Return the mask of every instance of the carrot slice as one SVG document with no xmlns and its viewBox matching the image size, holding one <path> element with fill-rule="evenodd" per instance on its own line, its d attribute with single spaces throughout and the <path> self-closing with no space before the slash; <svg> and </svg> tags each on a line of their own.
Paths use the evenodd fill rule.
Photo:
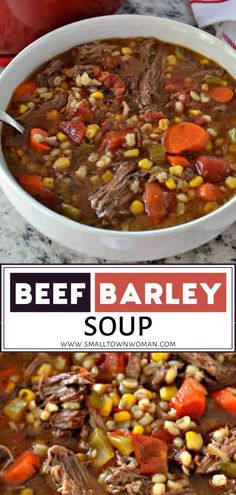
<svg viewBox="0 0 236 495">
<path fill-rule="evenodd" d="M 233 99 L 234 95 L 234 91 L 230 87 L 216 86 L 214 87 L 212 87 L 208 92 L 208 96 L 213 100 L 219 103 L 225 103 L 229 102 Z"/>
<path fill-rule="evenodd" d="M 171 165 L 175 166 L 176 165 L 180 165 L 184 167 L 189 167 L 190 165 L 190 164 L 189 160 L 185 157 L 181 155 L 167 155 L 167 159 L 171 164 Z"/>
<path fill-rule="evenodd" d="M 166 216 L 167 212 L 166 204 L 165 199 L 164 193 L 160 186 L 155 182 L 145 182 L 145 204 L 147 213 L 154 225 L 158 223 Z"/>
<path fill-rule="evenodd" d="M 44 189 L 42 181 L 40 176 L 36 174 L 31 174 L 33 175 L 27 174 L 23 174 L 18 177 L 18 180 L 21 185 L 28 193 L 33 195 L 37 195 L 42 193 Z"/>
<path fill-rule="evenodd" d="M 185 122 L 179 123 L 181 124 L 176 124 L 168 129 L 166 136 L 165 145 L 168 153 L 171 153 L 180 155 L 185 152 L 196 152 L 201 150 L 205 148 L 209 141 L 210 137 L 208 133 L 201 127 L 193 123 Z"/>
<path fill-rule="evenodd" d="M 199 186 L 195 189 L 197 197 L 205 201 L 217 201 L 221 199 L 222 199 L 222 193 L 219 187 L 211 183 L 203 183 L 203 184 Z"/>
<path fill-rule="evenodd" d="M 51 147 L 47 144 L 42 141 L 43 138 L 48 137 L 48 132 L 40 128 L 32 128 L 30 134 L 30 143 L 33 149 L 40 153 L 46 153 L 50 151 L 51 149 Z"/>
<path fill-rule="evenodd" d="M 4 471 L 0 479 L 5 483 L 9 484 L 13 486 L 17 486 L 23 484 L 29 479 L 36 473 L 40 466 L 40 462 L 38 457 L 34 453 L 30 451 L 26 451 L 16 459 L 14 463 Z"/>
<path fill-rule="evenodd" d="M 15 90 L 13 94 L 13 99 L 17 99 L 24 95 L 24 94 L 31 93 L 36 89 L 37 85 L 34 81 L 28 81 L 21 83 Z"/>
<path fill-rule="evenodd" d="M 229 413 L 236 414 L 236 396 L 230 391 L 231 390 L 226 388 L 221 390 L 217 391 L 212 394 L 213 398 L 217 405 L 229 412 Z"/>
</svg>

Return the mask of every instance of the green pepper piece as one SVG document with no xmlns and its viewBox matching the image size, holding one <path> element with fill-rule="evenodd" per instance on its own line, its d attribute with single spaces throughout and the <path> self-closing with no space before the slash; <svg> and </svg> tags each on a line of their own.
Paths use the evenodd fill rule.
<svg viewBox="0 0 236 495">
<path fill-rule="evenodd" d="M 183 61 L 187 61 L 188 59 L 188 50 L 185 48 L 181 46 L 176 46 L 175 51 L 176 56 L 179 60 Z"/>
<path fill-rule="evenodd" d="M 165 160 L 165 150 L 162 144 L 161 143 L 157 143 L 159 144 L 149 146 L 148 149 L 150 155 L 150 159 L 156 164 L 163 164 L 163 163 Z"/>
<path fill-rule="evenodd" d="M 21 421 L 27 408 L 27 401 L 24 400 L 19 398 L 15 398 L 6 404 L 3 409 L 3 413 L 11 420 L 17 423 Z"/>
<path fill-rule="evenodd" d="M 89 440 L 89 444 L 96 452 L 96 456 L 94 462 L 94 466 L 98 468 L 101 468 L 111 460 L 115 455 L 115 453 L 113 449 L 105 431 L 100 428 L 95 428 L 92 433 Z"/>
<path fill-rule="evenodd" d="M 228 463 L 224 463 L 222 467 L 222 471 L 227 477 L 232 478 L 236 478 L 236 462 L 226 462 Z"/>
<path fill-rule="evenodd" d="M 222 86 L 224 86 L 224 80 L 222 78 L 215 76 L 208 76 L 205 78 L 205 82 L 208 84 L 214 84 Z"/>
<path fill-rule="evenodd" d="M 95 409 L 99 409 L 98 410 L 102 408 L 103 402 L 101 396 L 95 391 L 93 391 L 90 396 L 89 395 L 88 402 L 89 406 Z"/>
<path fill-rule="evenodd" d="M 236 127 L 232 128 L 232 129 L 228 131 L 228 135 L 230 140 L 232 144 L 236 144 Z"/>
<path fill-rule="evenodd" d="M 134 450 L 133 445 L 132 439 L 128 437 L 120 435 L 116 435 L 111 433 L 110 435 L 109 433 L 109 439 L 111 443 L 121 454 L 125 456 L 129 456 L 132 451 Z"/>
<path fill-rule="evenodd" d="M 80 210 L 77 208 L 69 204 L 63 203 L 61 203 L 60 208 L 62 215 L 63 215 L 73 220 L 78 221 L 80 220 Z"/>
</svg>

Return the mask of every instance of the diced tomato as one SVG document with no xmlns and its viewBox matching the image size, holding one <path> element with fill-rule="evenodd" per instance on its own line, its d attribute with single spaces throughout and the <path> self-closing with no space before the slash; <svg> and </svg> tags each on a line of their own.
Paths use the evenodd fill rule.
<svg viewBox="0 0 236 495">
<path fill-rule="evenodd" d="M 198 156 L 195 162 L 196 167 L 198 172 L 202 177 L 214 182 L 222 181 L 230 172 L 230 168 L 228 162 L 221 158 L 213 156 L 204 155 L 202 156 Z"/>
<path fill-rule="evenodd" d="M 121 147 L 125 140 L 125 137 L 128 132 L 126 129 L 125 131 L 121 130 L 123 131 L 108 131 L 103 137 L 102 142 L 100 146 L 100 150 L 105 151 L 112 151 L 116 150 Z M 132 132 L 131 129 L 129 132 Z"/>
<path fill-rule="evenodd" d="M 156 182 L 145 182 L 145 189 L 144 198 L 146 211 L 150 219 L 153 224 L 158 224 L 166 216 L 167 212 L 166 198 L 165 197 L 164 192 L 160 185 Z"/>
<path fill-rule="evenodd" d="M 145 121 L 146 122 L 150 123 L 154 123 L 159 122 L 159 120 L 163 118 L 163 114 L 160 112 L 149 110 L 147 110 L 144 115 L 143 117 Z"/>
<path fill-rule="evenodd" d="M 236 396 L 231 392 L 229 388 L 227 388 L 217 391 L 212 394 L 214 400 L 217 405 L 224 409 L 228 412 L 232 414 L 236 414 Z"/>
<path fill-rule="evenodd" d="M 76 116 L 80 117 L 83 122 L 91 122 L 94 118 L 94 114 L 91 109 L 91 105 L 89 101 L 86 99 L 82 99 L 80 103 L 78 108 L 76 109 L 75 116 Z"/>
<path fill-rule="evenodd" d="M 140 474 L 150 474 L 160 473 L 165 474 L 168 472 L 167 455 L 168 451 L 167 444 L 161 439 L 146 435 L 130 434 L 133 441 L 135 457 L 139 463 L 140 467 Z"/>
<path fill-rule="evenodd" d="M 173 438 L 173 436 L 163 427 L 158 427 L 153 430 L 152 435 L 153 437 L 158 438 L 164 441 L 168 444 L 168 443 L 172 442 Z"/>
<path fill-rule="evenodd" d="M 105 58 L 105 64 L 106 68 L 111 69 L 113 69 L 119 66 L 121 61 L 121 60 L 120 56 L 116 56 L 108 55 Z"/>
<path fill-rule="evenodd" d="M 207 405 L 206 398 L 207 392 L 205 388 L 199 381 L 192 377 L 189 377 L 185 379 L 177 393 L 170 401 L 170 405 L 177 411 L 178 417 L 181 417 L 187 415 L 194 419 L 200 418 L 204 413 L 206 409 Z"/>
<path fill-rule="evenodd" d="M 127 357 L 125 353 L 111 352 L 107 353 L 105 353 L 105 359 L 102 366 L 104 370 L 105 370 L 112 374 L 122 373 L 125 371 L 127 363 Z"/>
<path fill-rule="evenodd" d="M 169 92 L 174 92 L 176 89 L 176 85 L 174 84 L 169 83 L 165 85 L 165 90 Z"/>
<path fill-rule="evenodd" d="M 85 136 L 86 130 L 86 128 L 84 124 L 80 118 L 73 118 L 73 119 L 69 121 L 65 121 L 61 122 L 60 128 L 75 144 L 80 145 L 83 140 Z"/>
<path fill-rule="evenodd" d="M 114 94 L 118 96 L 124 94 L 125 90 L 125 84 L 123 80 L 117 74 L 113 74 L 108 71 L 103 71 L 105 72 L 102 72 L 99 78 L 100 81 L 103 82 L 106 87 L 111 90 Z"/>
<path fill-rule="evenodd" d="M 195 189 L 196 192 L 196 196 L 200 199 L 204 201 L 216 201 L 221 200 L 223 196 L 221 191 L 219 187 L 209 182 L 206 182 L 199 186 Z"/>
</svg>

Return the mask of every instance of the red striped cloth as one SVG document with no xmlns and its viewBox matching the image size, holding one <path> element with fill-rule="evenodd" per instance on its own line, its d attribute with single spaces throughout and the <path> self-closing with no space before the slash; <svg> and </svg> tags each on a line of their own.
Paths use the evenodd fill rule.
<svg viewBox="0 0 236 495">
<path fill-rule="evenodd" d="M 236 50 L 236 0 L 189 0 L 195 17 L 200 28 L 205 27 L 211 25 L 215 25 L 216 31 L 217 36 L 226 41 L 230 46 Z"/>
</svg>

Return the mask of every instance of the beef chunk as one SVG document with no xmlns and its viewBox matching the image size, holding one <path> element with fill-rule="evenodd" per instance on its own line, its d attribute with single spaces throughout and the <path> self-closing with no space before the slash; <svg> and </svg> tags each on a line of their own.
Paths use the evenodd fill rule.
<svg viewBox="0 0 236 495">
<path fill-rule="evenodd" d="M 110 220 L 119 215 L 127 214 L 127 206 L 133 198 L 133 193 L 130 191 L 129 184 L 136 166 L 135 162 L 125 162 L 121 163 L 117 171 L 110 182 L 99 188 L 99 190 L 89 197 L 91 203 L 91 207 L 96 211 L 98 217 Z"/>
<path fill-rule="evenodd" d="M 158 92 L 158 88 L 160 84 L 161 77 L 163 72 L 165 56 L 166 56 L 166 47 L 160 47 L 158 51 L 154 50 L 154 40 L 147 40 L 146 45 L 144 44 L 142 52 L 142 57 L 146 64 L 147 69 L 144 74 L 140 81 L 139 89 L 140 91 L 138 98 L 143 106 L 147 106 L 159 101 L 161 97 L 163 103 L 163 93 L 162 95 Z"/>
<path fill-rule="evenodd" d="M 117 467 L 110 467 L 106 480 L 107 491 L 112 494 L 124 494 L 133 495 L 138 493 L 142 495 L 149 495 L 151 490 L 152 483 L 151 483 L 149 478 L 140 474 L 137 461 L 134 458 L 122 456 L 118 454 L 117 457 Z"/>
<path fill-rule="evenodd" d="M 141 371 L 141 353 L 134 352 L 136 353 L 130 353 L 128 363 L 126 369 L 126 375 L 130 378 L 139 379 L 139 378 Z"/>
<path fill-rule="evenodd" d="M 61 59 L 55 58 L 49 63 L 43 71 L 38 74 L 37 81 L 39 86 L 42 87 L 48 87 L 52 85 L 53 80 L 60 72 L 63 66 L 63 63 Z"/>
<path fill-rule="evenodd" d="M 40 396 L 44 404 L 51 402 L 62 403 L 68 401 L 80 401 L 83 397 L 86 389 L 86 385 L 90 385 L 93 384 L 93 375 L 90 373 L 80 374 L 76 372 L 66 372 L 45 379 L 45 378 L 42 379 L 39 385 Z"/>
<path fill-rule="evenodd" d="M 48 475 L 51 482 L 56 488 L 58 492 L 62 495 L 105 495 L 100 485 L 95 478 L 90 475 L 86 467 L 79 462 L 77 456 L 70 450 L 64 447 L 57 445 L 55 445 L 48 450 L 48 457 L 43 470 L 46 475 Z"/>
<path fill-rule="evenodd" d="M 234 455 L 236 454 L 236 427 L 230 430 L 228 435 L 222 442 L 218 442 L 213 444 L 215 448 L 219 450 L 219 454 L 217 454 L 217 450 L 214 456 L 211 450 L 211 443 L 205 450 L 205 454 L 203 458 L 199 460 L 199 456 L 196 456 L 195 462 L 197 463 L 197 471 L 196 469 L 197 474 L 205 474 L 217 472 L 221 469 L 223 462 L 226 462 L 228 460 L 232 460 Z"/>
<path fill-rule="evenodd" d="M 213 356 L 208 353 L 196 353 L 183 353 L 179 354 L 182 360 L 194 365 L 207 372 L 206 380 L 211 388 L 220 388 L 221 386 L 228 385 L 232 384 L 236 382 L 236 364 L 228 362 L 221 363 Z"/>
<path fill-rule="evenodd" d="M 86 63 L 93 62 L 102 62 L 104 54 L 106 52 L 110 53 L 116 49 L 116 45 L 114 45 L 106 43 L 98 43 L 94 44 L 86 44 L 78 47 L 73 50 L 73 56 L 76 64 L 80 64 L 86 61 Z"/>
<path fill-rule="evenodd" d="M 37 128 L 37 127 L 45 129 L 50 128 L 51 124 L 46 117 L 47 112 L 52 109 L 60 110 L 66 105 L 68 98 L 66 92 L 62 91 L 54 98 L 44 103 L 36 106 L 25 113 L 16 119 L 26 128 L 25 136 L 29 130 L 29 129 L 33 128 Z"/>
<path fill-rule="evenodd" d="M 143 74 L 145 70 L 145 67 L 141 60 L 140 60 L 135 57 L 130 57 L 129 60 L 122 61 L 121 68 L 119 74 L 125 83 L 126 93 L 136 99 L 139 88 L 140 79 Z M 134 107 L 134 102 L 133 105 Z"/>
<path fill-rule="evenodd" d="M 79 409 L 77 410 L 69 409 L 67 410 L 60 410 L 57 412 L 51 415 L 50 419 L 50 423 L 54 429 L 67 430 L 74 430 L 79 428 L 83 426 L 87 413 L 87 409 Z"/>
</svg>

